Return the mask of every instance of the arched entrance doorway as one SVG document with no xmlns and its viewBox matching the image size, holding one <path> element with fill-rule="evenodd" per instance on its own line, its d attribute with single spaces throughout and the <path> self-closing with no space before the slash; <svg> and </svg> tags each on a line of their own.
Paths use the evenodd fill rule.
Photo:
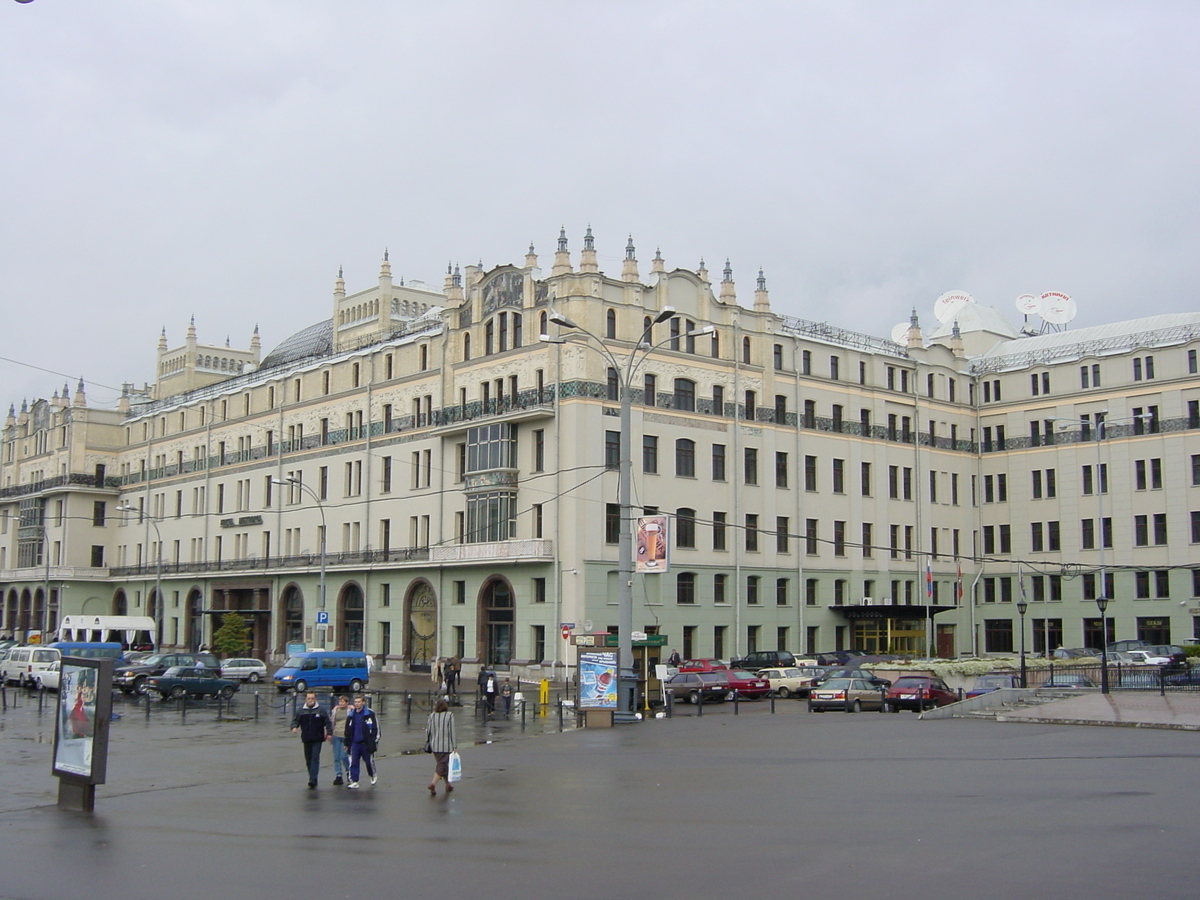
<svg viewBox="0 0 1200 900">
<path fill-rule="evenodd" d="M 35 591 L 33 601 L 32 616 L 29 627 L 30 631 L 42 631 L 46 620 L 45 615 L 45 595 L 43 590 L 39 588 Z M 45 640 L 45 636 L 41 639 Z"/>
<path fill-rule="evenodd" d="M 185 613 L 187 617 L 186 634 L 187 647 L 194 652 L 198 650 L 205 643 L 204 638 L 203 592 L 198 588 L 193 588 L 188 594 Z"/>
<path fill-rule="evenodd" d="M 112 607 L 112 614 L 116 616 L 123 616 L 128 615 L 128 603 L 126 595 L 123 589 L 119 589 L 114 596 Z"/>
<path fill-rule="evenodd" d="M 27 589 L 22 591 L 20 599 L 20 609 L 18 623 L 18 629 L 22 634 L 23 639 L 27 636 L 28 632 L 33 628 L 32 619 L 32 596 L 29 590 Z"/>
<path fill-rule="evenodd" d="M 437 611 L 437 599 L 433 587 L 427 580 L 416 581 L 410 588 L 406 600 L 405 622 L 406 628 L 404 651 L 409 661 L 409 669 L 416 671 L 430 671 L 436 651 Z"/>
<path fill-rule="evenodd" d="M 337 649 L 348 650 L 364 650 L 364 618 L 365 608 L 363 591 L 357 583 L 350 582 L 343 587 L 339 596 L 338 609 L 340 643 Z"/>
<path fill-rule="evenodd" d="M 289 643 L 304 643 L 304 601 L 302 592 L 298 586 L 291 584 L 284 589 L 280 601 L 279 623 L 280 622 L 279 648 L 280 652 L 285 652 Z"/>
<path fill-rule="evenodd" d="M 507 666 L 513 657 L 515 620 L 515 606 L 512 588 L 508 581 L 500 577 L 494 577 L 486 582 L 480 594 L 480 613 L 479 620 L 482 624 L 483 662 L 495 666 Z"/>
</svg>

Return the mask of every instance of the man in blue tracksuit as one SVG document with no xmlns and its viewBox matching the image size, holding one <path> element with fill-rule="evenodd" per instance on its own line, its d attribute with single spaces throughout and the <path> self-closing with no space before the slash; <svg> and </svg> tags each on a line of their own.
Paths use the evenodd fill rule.
<svg viewBox="0 0 1200 900">
<path fill-rule="evenodd" d="M 355 789 L 359 788 L 360 761 L 365 764 L 371 784 L 378 782 L 373 758 L 378 746 L 379 730 L 377 716 L 374 711 L 367 707 L 363 696 L 359 695 L 354 698 L 354 706 L 346 720 L 344 742 L 350 754 L 349 781 L 348 788 Z"/>
</svg>

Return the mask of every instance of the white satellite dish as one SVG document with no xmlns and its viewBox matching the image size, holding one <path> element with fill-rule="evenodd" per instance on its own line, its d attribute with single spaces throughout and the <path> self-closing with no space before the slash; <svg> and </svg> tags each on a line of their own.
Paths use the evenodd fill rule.
<svg viewBox="0 0 1200 900">
<path fill-rule="evenodd" d="M 934 306 L 934 314 L 938 321 L 943 324 L 949 322 L 964 305 L 974 301 L 969 293 L 959 290 L 945 292 L 936 299 Z"/>
<path fill-rule="evenodd" d="M 898 344 L 905 344 L 907 341 L 907 336 L 910 326 L 909 322 L 901 322 L 893 327 L 890 334 L 892 342 Z"/>
<path fill-rule="evenodd" d="M 1069 322 L 1075 317 L 1077 310 L 1077 305 L 1071 297 L 1061 292 L 1047 292 L 1040 295 L 1038 314 L 1047 322 L 1051 324 L 1065 324 Z"/>
<path fill-rule="evenodd" d="M 1040 302 L 1037 296 L 1030 294 L 1023 294 L 1016 298 L 1015 305 L 1017 310 L 1025 316 L 1039 314 Z"/>
</svg>

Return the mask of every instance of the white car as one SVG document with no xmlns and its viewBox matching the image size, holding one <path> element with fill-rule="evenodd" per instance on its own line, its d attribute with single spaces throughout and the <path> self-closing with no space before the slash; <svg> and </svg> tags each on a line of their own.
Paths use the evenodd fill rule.
<svg viewBox="0 0 1200 900">
<path fill-rule="evenodd" d="M 257 683 L 265 679 L 267 675 L 267 666 L 263 661 L 251 658 L 238 658 L 222 661 L 220 668 L 220 674 L 222 678 L 251 683 Z"/>
<path fill-rule="evenodd" d="M 34 683 L 36 688 L 41 689 L 58 691 L 60 686 L 60 670 L 61 662 L 56 660 L 43 670 L 37 673 L 34 677 Z"/>
<path fill-rule="evenodd" d="M 1159 666 L 1171 664 L 1171 659 L 1165 657 L 1154 655 L 1147 651 L 1134 649 L 1126 652 L 1134 664 L 1145 665 L 1152 665 Z"/>
</svg>

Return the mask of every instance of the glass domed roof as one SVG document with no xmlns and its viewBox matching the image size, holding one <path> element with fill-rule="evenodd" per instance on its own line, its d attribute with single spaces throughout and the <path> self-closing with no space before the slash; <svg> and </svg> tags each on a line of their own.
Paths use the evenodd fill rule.
<svg viewBox="0 0 1200 900">
<path fill-rule="evenodd" d="M 287 338 L 278 345 L 264 358 L 259 367 L 263 369 L 286 364 L 309 358 L 329 356 L 332 351 L 333 326 L 332 319 L 327 319 L 305 328 Z"/>
</svg>

